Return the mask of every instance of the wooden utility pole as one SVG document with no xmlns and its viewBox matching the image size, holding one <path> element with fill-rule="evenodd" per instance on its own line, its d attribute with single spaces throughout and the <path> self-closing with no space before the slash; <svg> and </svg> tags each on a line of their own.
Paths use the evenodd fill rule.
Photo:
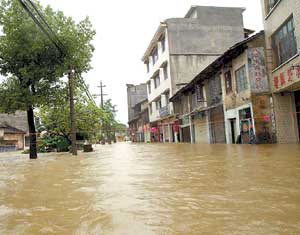
<svg viewBox="0 0 300 235">
<path fill-rule="evenodd" d="M 108 94 L 103 94 L 103 88 L 106 87 L 106 86 L 102 84 L 102 81 L 100 81 L 100 86 L 98 86 L 100 89 L 101 105 L 102 110 L 104 106 L 104 96 Z"/>
<path fill-rule="evenodd" d="M 70 66 L 69 75 L 68 77 L 69 81 L 69 89 L 70 107 L 70 114 L 71 132 L 72 151 L 72 155 L 76 156 L 77 155 L 76 136 L 76 117 L 75 113 L 74 94 L 74 74 L 75 72 L 73 66 Z"/>
</svg>

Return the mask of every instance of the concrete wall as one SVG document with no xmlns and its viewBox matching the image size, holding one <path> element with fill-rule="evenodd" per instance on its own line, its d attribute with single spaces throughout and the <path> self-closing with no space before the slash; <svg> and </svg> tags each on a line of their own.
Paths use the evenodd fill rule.
<svg viewBox="0 0 300 235">
<path fill-rule="evenodd" d="M 280 0 L 276 6 L 269 12 L 267 13 L 266 0 L 261 0 L 262 4 L 262 11 L 264 19 L 264 23 L 266 38 L 266 45 L 269 55 L 269 60 L 268 67 L 269 71 L 270 86 L 273 93 L 274 113 L 275 111 L 276 129 L 277 141 L 280 143 L 294 143 L 299 141 L 296 116 L 295 115 L 295 104 L 293 91 L 300 89 L 300 76 L 297 76 L 296 71 L 292 66 L 295 65 L 300 65 L 300 55 L 291 58 L 280 66 L 276 67 L 274 63 L 272 63 L 272 48 L 271 37 L 286 20 L 293 14 L 296 41 L 298 50 L 299 53 L 300 49 L 300 0 Z"/>
<path fill-rule="evenodd" d="M 144 100 L 147 99 L 147 85 L 145 84 L 136 85 L 128 84 L 127 87 L 127 92 L 128 110 L 128 121 L 131 121 L 134 117 L 134 106 Z"/>
<path fill-rule="evenodd" d="M 176 84 L 183 83 L 188 83 L 197 75 L 217 58 L 218 56 L 196 55 L 171 55 L 170 58 L 170 65 L 172 81 L 172 94 L 174 94 L 183 86 L 176 86 Z"/>
<path fill-rule="evenodd" d="M 295 106 L 294 95 L 293 93 L 285 92 L 286 93 L 278 94 L 273 94 L 273 99 L 274 103 L 276 124 L 277 132 L 277 141 L 280 143 L 295 143 L 299 142 L 299 140 L 295 111 L 296 113 Z"/>
<path fill-rule="evenodd" d="M 293 13 L 294 20 L 295 34 L 297 43 L 297 47 L 300 48 L 300 1 L 298 0 L 280 0 L 277 6 L 275 7 L 274 7 L 273 11 L 268 14 L 266 11 L 266 6 L 265 4 L 266 0 L 261 0 L 262 5 L 262 9 L 264 20 L 264 27 L 266 36 L 266 40 L 267 48 L 271 48 L 271 36 Z"/>
<path fill-rule="evenodd" d="M 206 53 L 211 54 L 222 53 L 236 42 L 241 41 L 244 37 L 243 17 L 242 15 L 243 9 L 239 8 L 209 7 L 200 6 L 197 9 L 197 18 L 181 18 L 169 19 L 165 21 L 167 24 L 169 36 L 169 42 L 170 54 L 204 54 Z"/>
<path fill-rule="evenodd" d="M 230 69 L 224 70 L 221 76 L 222 84 L 222 91 L 225 110 L 228 110 L 241 106 L 250 102 L 251 96 L 250 84 L 249 77 L 247 59 L 247 53 L 245 52 L 238 56 L 237 58 L 233 59 L 231 64 L 227 65 Z M 246 66 L 247 75 L 248 89 L 237 93 L 236 84 L 236 79 L 235 72 L 244 65 Z M 232 92 L 228 94 L 226 93 L 225 82 L 225 78 L 224 73 L 230 70 L 231 71 L 232 81 Z"/>
</svg>

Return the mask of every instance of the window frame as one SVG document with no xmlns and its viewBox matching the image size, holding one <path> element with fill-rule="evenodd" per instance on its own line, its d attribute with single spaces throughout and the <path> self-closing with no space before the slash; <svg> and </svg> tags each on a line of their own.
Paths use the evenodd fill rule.
<svg viewBox="0 0 300 235">
<path fill-rule="evenodd" d="M 282 0 L 265 0 L 266 4 L 265 3 L 266 7 L 266 14 L 269 14 L 277 5 Z M 271 6 L 270 2 L 273 1 L 273 5 Z"/>
<path fill-rule="evenodd" d="M 158 56 L 158 49 L 156 46 L 152 51 L 151 56 L 152 58 L 152 62 L 153 66 L 154 66 L 156 62 L 157 62 L 159 57 Z"/>
<path fill-rule="evenodd" d="M 271 36 L 270 39 L 272 47 L 272 50 L 274 65 L 273 69 L 277 68 L 283 64 L 298 53 L 297 46 L 297 42 L 295 32 L 295 27 L 293 14 L 291 14 L 274 32 Z M 289 51 L 285 51 L 285 53 L 283 53 L 282 49 L 282 45 L 287 42 L 289 42 L 288 45 L 290 46 L 291 50 Z M 289 30 L 289 28 L 290 27 L 293 29 Z M 293 52 L 292 50 L 296 50 Z"/>
<path fill-rule="evenodd" d="M 148 92 L 150 95 L 152 91 L 151 88 L 151 80 L 147 83 Z"/>
<path fill-rule="evenodd" d="M 164 33 L 161 37 L 160 41 L 161 45 L 162 53 L 165 52 L 166 48 L 166 38 Z"/>
<path fill-rule="evenodd" d="M 149 109 L 151 115 L 153 112 L 152 101 L 149 106 Z"/>
<path fill-rule="evenodd" d="M 233 88 L 232 75 L 232 71 L 230 70 L 228 70 L 224 72 L 225 88 L 226 94 L 229 94 L 233 92 Z M 229 79 L 230 83 L 230 87 L 229 89 L 227 85 L 228 77 L 225 75 L 229 74 L 230 76 L 230 81 Z"/>
<path fill-rule="evenodd" d="M 154 77 L 153 80 L 154 78 L 154 86 L 156 90 L 160 85 L 160 76 L 158 72 Z M 158 83 L 156 82 L 159 81 Z"/>
<path fill-rule="evenodd" d="M 150 65 L 149 61 L 146 61 L 145 63 L 146 65 L 147 73 L 151 72 L 150 71 Z"/>
<path fill-rule="evenodd" d="M 248 80 L 247 75 L 246 65 L 245 64 L 243 65 L 236 70 L 235 69 L 235 74 L 236 88 L 236 92 L 239 93 L 240 93 L 248 89 L 249 89 L 249 84 Z M 244 80 L 242 81 L 244 81 L 243 85 L 244 83 L 242 90 L 241 87 L 239 85 L 241 84 L 239 80 L 239 76 L 238 75 L 239 71 L 242 71 L 240 70 L 244 70 Z"/>
<path fill-rule="evenodd" d="M 168 80 L 169 78 L 168 67 L 168 63 L 165 63 L 163 67 L 164 80 Z"/>
<path fill-rule="evenodd" d="M 158 100 L 154 103 L 156 103 L 156 110 L 160 110 L 162 107 L 162 103 L 160 98 L 159 100 Z"/>
</svg>

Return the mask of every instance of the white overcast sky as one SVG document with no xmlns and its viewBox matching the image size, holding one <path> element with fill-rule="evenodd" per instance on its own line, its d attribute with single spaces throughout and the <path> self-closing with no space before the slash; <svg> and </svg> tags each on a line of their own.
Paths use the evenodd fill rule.
<svg viewBox="0 0 300 235">
<path fill-rule="evenodd" d="M 117 119 L 127 124 L 127 101 L 126 84 L 137 84 L 145 82 L 145 68 L 141 60 L 141 58 L 161 21 L 168 18 L 179 17 L 183 17 L 192 5 L 224 6 L 241 7 L 247 8 L 244 14 L 244 23 L 245 27 L 258 31 L 263 29 L 260 0 L 125 0 L 86 0 L 82 1 L 76 0 L 39 0 L 44 6 L 49 4 L 55 9 L 60 9 L 67 15 L 72 17 L 77 21 L 89 16 L 97 33 L 94 43 L 96 49 L 92 62 L 93 70 L 83 76 L 86 82 L 90 87 L 91 94 L 100 93 L 99 88 L 97 88 L 101 79 L 106 86 L 105 92 L 117 107 L 118 112 Z"/>
</svg>

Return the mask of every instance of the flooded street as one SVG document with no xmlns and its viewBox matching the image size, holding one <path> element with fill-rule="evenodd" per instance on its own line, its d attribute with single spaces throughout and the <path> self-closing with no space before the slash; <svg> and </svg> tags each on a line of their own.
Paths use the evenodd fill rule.
<svg viewBox="0 0 300 235">
<path fill-rule="evenodd" d="M 300 234 L 300 145 L 239 146 L 221 145 L 191 145 L 187 144 L 171 145 L 165 144 L 149 145 L 122 143 L 109 146 L 98 146 L 96 152 L 87 154 L 82 153 L 77 157 L 61 154 L 41 155 L 37 161 L 28 160 L 26 155 L 0 154 L 0 235 L 68 234 L 83 235 L 101 234 L 110 235 L 179 235 L 218 234 L 223 235 Z"/>
</svg>

